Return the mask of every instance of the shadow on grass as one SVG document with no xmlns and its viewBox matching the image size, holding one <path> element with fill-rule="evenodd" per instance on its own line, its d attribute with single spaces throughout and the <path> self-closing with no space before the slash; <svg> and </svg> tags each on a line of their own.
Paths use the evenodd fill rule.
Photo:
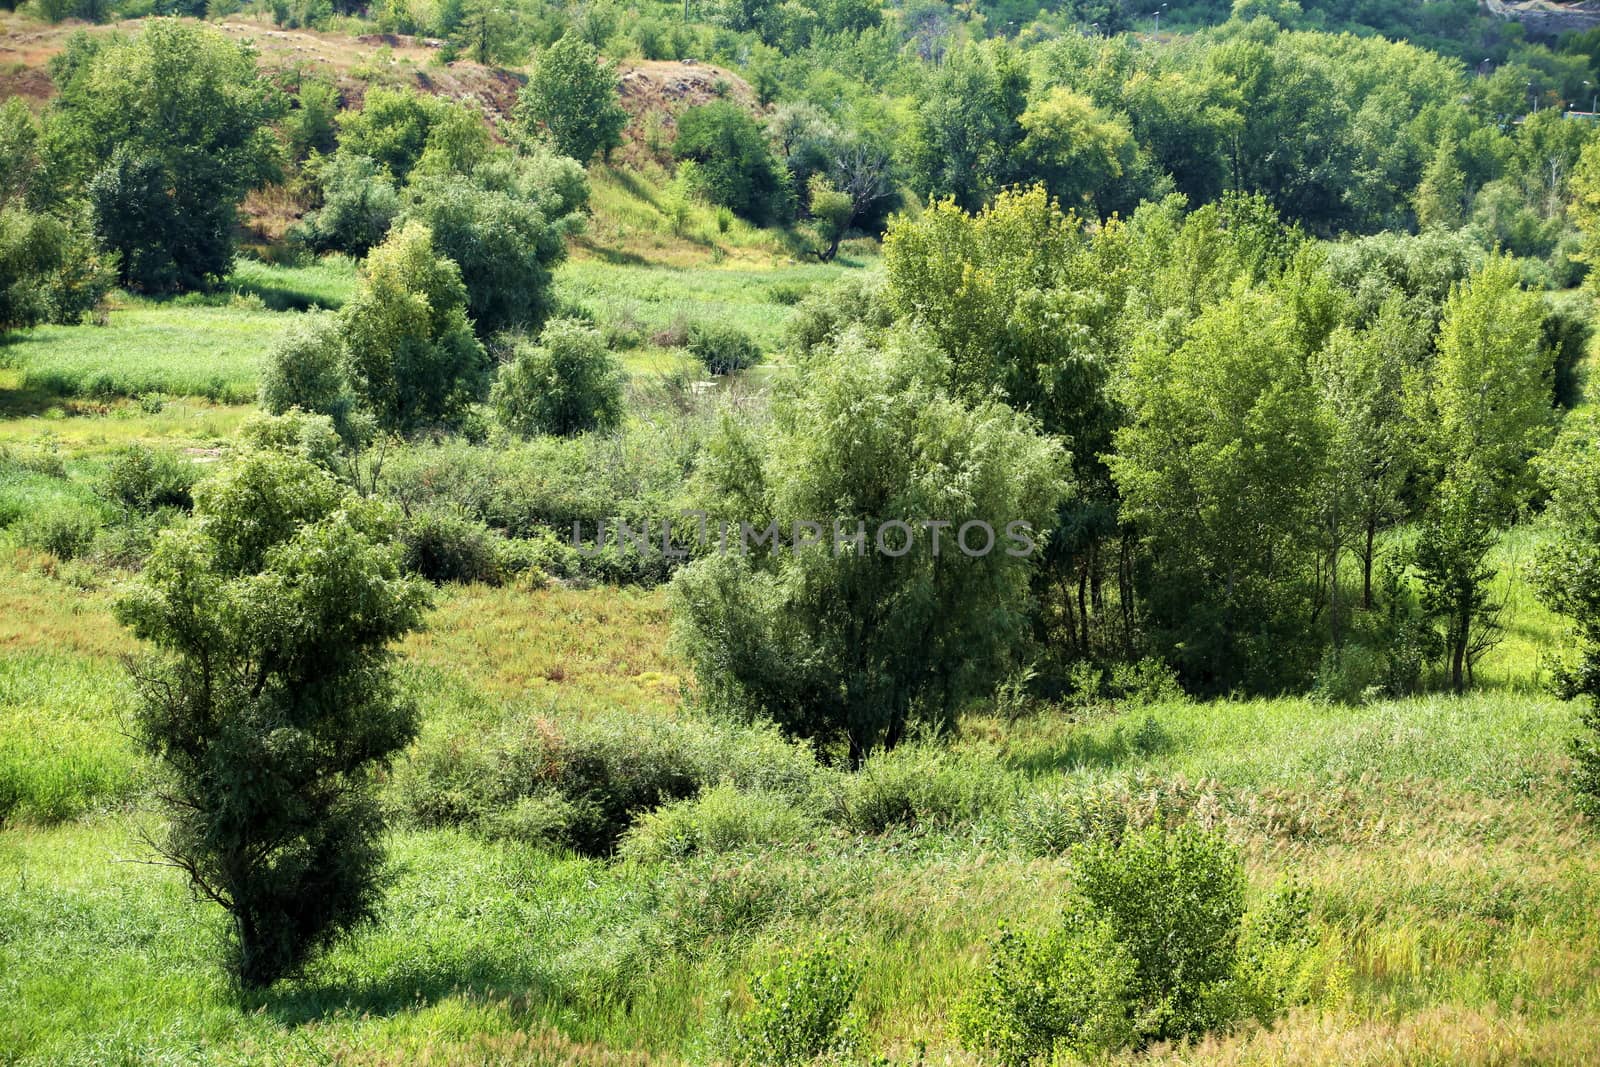
<svg viewBox="0 0 1600 1067">
<path fill-rule="evenodd" d="M 443 961 L 424 971 L 403 967 L 388 975 L 339 981 L 322 981 L 313 976 L 297 983 L 246 996 L 243 1006 L 249 1011 L 260 1010 L 284 1025 L 297 1026 L 323 1020 L 337 1012 L 387 1018 L 463 994 L 485 1001 L 516 1000 L 523 1003 L 563 999 L 565 990 L 542 976 L 487 961 Z"/>
<path fill-rule="evenodd" d="M 1152 720 L 1150 725 L 1130 729 L 1128 723 L 1119 723 L 1109 729 L 1091 730 L 1076 726 L 1068 736 L 1008 752 L 1002 761 L 1012 770 L 1031 776 L 1036 776 L 1083 770 L 1111 770 L 1129 764 L 1142 763 L 1150 757 L 1170 748 L 1171 740 L 1164 730 Z"/>
<path fill-rule="evenodd" d="M 606 262 L 613 265 L 650 266 L 652 262 L 640 254 L 599 244 L 587 238 L 574 239 L 574 244 L 580 247 Z"/>
</svg>

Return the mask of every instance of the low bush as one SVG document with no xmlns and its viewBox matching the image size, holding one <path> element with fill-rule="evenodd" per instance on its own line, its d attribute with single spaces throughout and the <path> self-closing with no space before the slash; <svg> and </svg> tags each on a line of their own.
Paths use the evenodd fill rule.
<svg viewBox="0 0 1600 1067">
<path fill-rule="evenodd" d="M 755 1065 L 801 1065 L 819 1061 L 852 1062 L 860 1042 L 858 1024 L 848 1015 L 859 984 L 859 968 L 846 957 L 846 943 L 823 940 L 810 949 L 795 952 L 756 978 L 751 987 L 752 1004 L 735 1025 L 732 1058 L 735 1063 Z"/>
<path fill-rule="evenodd" d="M 425 508 L 406 517 L 400 531 L 399 540 L 402 550 L 402 566 L 408 571 L 436 583 L 451 582 L 480 582 L 497 585 L 502 577 L 497 544 L 500 539 L 483 523 L 449 508 Z"/>
<path fill-rule="evenodd" d="M 63 562 L 71 561 L 86 553 L 93 543 L 101 525 L 99 517 L 90 510 L 64 503 L 59 505 L 45 507 L 24 516 L 14 525 L 19 544 L 48 554 Z"/>
<path fill-rule="evenodd" d="M 575 319 L 553 320 L 543 329 L 537 345 L 517 343 L 513 360 L 501 366 L 489 399 L 501 423 L 517 434 L 528 436 L 543 434 L 569 436 L 588 431 L 605 431 L 613 428 L 623 419 L 623 369 L 609 350 L 600 332 Z"/>
<path fill-rule="evenodd" d="M 700 853 L 723 853 L 754 845 L 785 844 L 805 839 L 815 828 L 815 822 L 791 798 L 772 793 L 743 791 L 722 783 L 690 799 L 671 803 L 641 816 L 624 835 L 618 848 L 621 855 L 638 863 L 653 863 Z"/>
<path fill-rule="evenodd" d="M 1315 970 L 1306 897 L 1292 890 L 1246 920 L 1243 856 L 1218 834 L 1187 825 L 1171 830 L 1156 826 L 1075 847 L 1075 890 L 1060 925 L 1037 934 L 1003 929 L 993 945 L 987 970 L 957 1010 L 957 1030 L 968 1047 L 988 1051 L 1007 1066 L 1072 1055 L 1087 1058 L 1156 1040 L 1179 1040 L 1227 1026 L 1247 1014 L 1267 1019 L 1311 995 Z"/>
<path fill-rule="evenodd" d="M 126 510 L 148 515 L 163 509 L 190 510 L 193 504 L 191 492 L 198 477 L 198 470 L 194 463 L 171 451 L 157 451 L 138 442 L 116 451 L 106 466 L 98 487 L 102 496 Z"/>
<path fill-rule="evenodd" d="M 880 833 L 896 827 L 940 827 L 973 822 L 1004 812 L 1015 796 L 1017 782 L 993 760 L 980 754 L 953 751 L 937 744 L 911 743 L 870 757 L 856 773 L 845 777 L 832 796 L 830 818 L 857 832 Z"/>
<path fill-rule="evenodd" d="M 732 325 L 700 322 L 689 327 L 685 343 L 690 352 L 700 360 L 710 374 L 717 375 L 732 373 L 752 366 L 761 361 L 761 353 L 755 341 L 747 333 Z"/>
<path fill-rule="evenodd" d="M 780 740 L 771 730 L 698 721 L 646 720 L 619 711 L 560 726 L 544 718 L 513 723 L 494 735 L 438 738 L 424 742 L 396 776 L 398 803 L 422 825 L 466 825 L 490 836 L 507 837 L 595 856 L 610 855 L 635 818 L 664 804 L 693 797 L 712 784 L 796 800 L 809 794 L 820 772 L 807 750 Z"/>
</svg>

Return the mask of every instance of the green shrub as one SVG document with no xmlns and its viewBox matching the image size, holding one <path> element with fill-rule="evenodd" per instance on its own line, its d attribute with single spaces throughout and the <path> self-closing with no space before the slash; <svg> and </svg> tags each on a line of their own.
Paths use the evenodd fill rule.
<svg viewBox="0 0 1600 1067">
<path fill-rule="evenodd" d="M 753 366 L 761 360 L 761 353 L 754 339 L 735 326 L 716 323 L 698 322 L 689 327 L 685 341 L 686 346 L 705 366 L 708 372 L 714 375 L 726 374 Z"/>
<path fill-rule="evenodd" d="M 758 976 L 751 988 L 752 1006 L 735 1025 L 733 1061 L 754 1066 L 810 1064 L 824 1057 L 845 1062 L 852 1058 L 860 1041 L 856 1023 L 847 1016 L 859 982 L 859 970 L 845 955 L 846 943 L 823 941 L 808 950 L 793 953 L 771 969 Z"/>
<path fill-rule="evenodd" d="M 894 321 L 893 308 L 884 295 L 882 277 L 847 277 L 832 285 L 811 291 L 799 301 L 786 329 L 788 344 L 802 356 L 834 344 L 848 327 L 858 325 L 869 331 L 887 329 Z"/>
<path fill-rule="evenodd" d="M 584 431 L 613 429 L 621 420 L 623 372 L 599 332 L 575 320 L 555 320 L 544 327 L 538 345 L 517 344 L 513 361 L 502 366 L 490 398 L 500 421 L 515 432 L 525 436 L 544 434 L 570 436 Z"/>
<path fill-rule="evenodd" d="M 722 853 L 753 845 L 781 844 L 802 840 L 814 829 L 814 822 L 789 798 L 765 792 L 745 792 L 725 783 L 705 791 L 693 798 L 668 804 L 640 817 L 624 835 L 619 846 L 620 855 L 639 863 L 653 863 L 698 853 Z"/>
<path fill-rule="evenodd" d="M 399 535 L 402 568 L 436 583 L 451 582 L 479 582 L 497 585 L 501 579 L 497 547 L 498 537 L 481 522 L 448 508 L 428 508 L 409 515 L 402 525 Z"/>
<path fill-rule="evenodd" d="M 346 152 L 340 152 L 324 159 L 316 169 L 315 177 L 322 190 L 323 203 L 320 208 L 308 214 L 293 232 L 292 237 L 317 252 L 338 251 L 360 257 L 384 239 L 400 209 L 399 195 L 389 175 L 371 158 Z"/>
<path fill-rule="evenodd" d="M 1017 785 L 992 758 L 952 751 L 939 744 L 906 744 L 870 757 L 855 774 L 848 776 L 833 795 L 832 818 L 854 831 L 879 834 L 895 827 L 935 827 L 974 822 L 1006 810 Z"/>
<path fill-rule="evenodd" d="M 1014 836 L 1025 851 L 1036 856 L 1058 855 L 1083 842 L 1098 840 L 1119 841 L 1128 826 L 1129 818 L 1123 792 L 1106 781 L 1070 779 L 1063 784 L 1034 791 L 1018 800 L 1011 812 L 1010 824 Z"/>
<path fill-rule="evenodd" d="M 62 504 L 41 509 L 24 516 L 15 525 L 18 542 L 23 546 L 47 553 L 64 562 L 73 560 L 84 554 L 93 543 L 101 524 L 97 516 L 85 508 Z"/>
<path fill-rule="evenodd" d="M 99 485 L 100 493 L 113 503 L 131 511 L 148 514 L 164 509 L 190 510 L 192 506 L 192 489 L 198 477 L 198 470 L 194 463 L 170 451 L 156 451 L 138 442 L 117 451 L 108 463 Z"/>
<path fill-rule="evenodd" d="M 1174 831 L 1153 827 L 1125 835 L 1119 842 L 1102 841 L 1080 846 L 1073 856 L 1077 862 L 1077 890 L 1092 915 L 1103 918 L 1134 959 L 1133 1012 L 1145 1037 L 1170 1040 L 1196 1034 L 1231 1020 L 1220 1011 L 1218 995 L 1235 973 L 1246 883 L 1241 855 L 1218 834 L 1185 825 Z"/>
<path fill-rule="evenodd" d="M 692 161 L 695 166 L 687 169 L 693 188 L 707 199 L 760 226 L 793 217 L 794 199 L 786 169 L 776 158 L 758 122 L 742 108 L 727 101 L 716 101 L 687 109 L 680 115 L 674 153 L 679 160 Z"/>
<path fill-rule="evenodd" d="M 640 815 L 667 803 L 692 797 L 713 783 L 726 783 L 731 788 L 797 799 L 810 793 L 819 770 L 805 749 L 782 741 L 770 730 L 694 721 L 643 720 L 618 711 L 559 726 L 543 718 L 511 723 L 494 735 L 434 738 L 424 742 L 397 776 L 397 800 L 422 825 L 465 825 L 492 836 L 505 836 L 594 856 L 610 855 L 631 823 Z"/>
<path fill-rule="evenodd" d="M 955 1011 L 956 1033 L 967 1048 L 985 1051 L 1006 1067 L 1084 1057 L 1133 1044 L 1138 1033 L 1126 1010 L 1135 986 L 1135 963 L 1127 947 L 1119 942 L 1110 924 L 1075 911 L 1057 928 L 1037 937 L 1004 928 L 992 943 L 986 969 Z"/>
<path fill-rule="evenodd" d="M 1040 934 L 1003 930 L 993 945 L 988 968 L 956 1012 L 958 1031 L 968 1047 L 991 1050 L 1003 1064 L 1024 1064 L 1065 1055 L 1090 1057 L 1149 1041 L 1182 1039 L 1227 1025 L 1248 1012 L 1268 1020 L 1288 1003 L 1306 998 L 1311 987 L 1307 953 L 1310 944 L 1304 895 L 1281 899 L 1246 926 L 1244 905 L 1245 881 L 1242 856 L 1219 835 L 1186 825 L 1170 831 L 1157 826 L 1075 847 L 1077 878 L 1061 924 Z"/>
</svg>

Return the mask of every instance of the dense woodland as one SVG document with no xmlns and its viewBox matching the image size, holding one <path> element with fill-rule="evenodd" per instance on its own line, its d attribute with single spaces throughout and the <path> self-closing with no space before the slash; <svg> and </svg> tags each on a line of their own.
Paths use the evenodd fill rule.
<svg viewBox="0 0 1600 1067">
<path fill-rule="evenodd" d="M 29 0 L 4 25 L 49 41 L 46 86 L 0 102 L 0 543 L 16 633 L 0 629 L 0 833 L 0 991 L 27 1006 L 0 1029 L 0 1062 L 309 1061 L 411 1062 L 917 1062 L 1579 1062 L 1595 1053 L 1594 816 L 1600 813 L 1600 466 L 1590 382 L 1600 239 L 1600 31 L 1538 42 L 1466 1 L 1037 3 L 721 2 L 656 5 L 294 0 L 186 5 Z M 113 952 L 143 937 L 184 965 L 159 985 L 168 1027 L 70 1020 L 159 979 Z M 45 853 L 100 856 L 114 832 L 165 882 L 67 870 Z M 147 895 L 147 932 L 106 935 L 85 885 Z M 290 62 L 254 40 L 291 32 L 353 51 L 355 66 Z M 969 551 L 968 530 L 986 524 L 1035 550 Z M 635 76 L 704 87 L 673 103 L 640 96 Z M 1491 874 L 1460 882 L 1437 844 Z M 81 977 L 52 985 L 24 957 Z"/>
</svg>

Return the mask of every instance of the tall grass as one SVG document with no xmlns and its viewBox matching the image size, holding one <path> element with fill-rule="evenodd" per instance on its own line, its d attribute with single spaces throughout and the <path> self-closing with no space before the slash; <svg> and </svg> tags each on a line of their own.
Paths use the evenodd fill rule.
<svg viewBox="0 0 1600 1067">
<path fill-rule="evenodd" d="M 140 303 L 111 311 L 108 326 L 43 326 L 16 336 L 0 346 L 0 365 L 20 371 L 22 387 L 57 396 L 108 398 L 160 393 L 240 403 L 254 401 L 257 373 L 267 352 L 292 321 L 288 315 L 252 306 L 203 306 L 175 302 L 162 304 Z"/>
</svg>

